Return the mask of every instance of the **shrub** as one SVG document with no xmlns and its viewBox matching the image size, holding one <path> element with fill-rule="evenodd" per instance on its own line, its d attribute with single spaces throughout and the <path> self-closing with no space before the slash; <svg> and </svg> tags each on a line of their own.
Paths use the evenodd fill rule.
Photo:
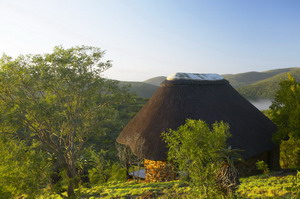
<svg viewBox="0 0 300 199">
<path fill-rule="evenodd" d="M 269 168 L 267 164 L 263 161 L 257 161 L 256 164 L 257 169 L 262 171 L 264 175 L 265 174 L 268 174 L 269 172 Z"/>
<path fill-rule="evenodd" d="M 126 174 L 126 168 L 124 168 L 118 163 L 114 163 L 105 159 L 105 157 L 106 151 L 102 150 L 98 153 L 95 152 L 91 150 L 90 153 L 91 157 L 90 158 L 91 165 L 92 167 L 88 172 L 89 179 L 91 184 L 101 184 L 110 181 L 124 181 L 127 179 Z"/>
<path fill-rule="evenodd" d="M 27 146 L 25 142 L 0 134 L 0 198 L 8 198 L 20 196 L 22 195 L 28 198 L 33 198 L 37 194 L 47 185 L 48 181 L 49 169 L 49 165 L 47 160 L 47 156 L 41 151 L 32 147 Z"/>
<path fill-rule="evenodd" d="M 180 172 L 184 174 L 186 179 L 189 180 L 193 188 L 195 194 L 204 198 L 216 198 L 220 196 L 217 186 L 216 179 L 216 174 L 220 167 L 219 156 L 218 152 L 222 149 L 226 148 L 226 139 L 230 136 L 229 127 L 225 122 L 216 122 L 211 127 L 203 121 L 199 120 L 192 120 L 188 119 L 185 124 L 181 126 L 176 130 L 170 130 L 163 134 L 164 139 L 166 142 L 169 149 L 168 152 L 168 160 L 176 165 Z"/>
<path fill-rule="evenodd" d="M 221 166 L 217 172 L 217 183 L 219 188 L 224 194 L 228 195 L 232 195 L 236 191 L 237 187 L 240 183 L 239 178 L 239 173 L 237 169 L 235 167 L 234 163 L 242 160 L 242 156 L 238 153 L 242 151 L 242 150 L 235 149 L 231 149 L 231 147 L 229 147 L 225 149 L 222 149 L 218 152 L 219 156 L 219 160 L 221 164 Z"/>
<path fill-rule="evenodd" d="M 288 140 L 282 140 L 280 146 L 280 166 L 283 168 L 289 168 L 291 169 L 300 168 L 300 139 L 290 136 Z"/>
</svg>

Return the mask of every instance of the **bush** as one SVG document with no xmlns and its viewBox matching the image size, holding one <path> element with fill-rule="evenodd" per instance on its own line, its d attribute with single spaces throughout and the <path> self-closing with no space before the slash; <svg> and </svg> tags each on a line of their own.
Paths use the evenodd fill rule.
<svg viewBox="0 0 300 199">
<path fill-rule="evenodd" d="M 125 182 L 127 179 L 126 173 L 126 169 L 123 167 L 118 163 L 113 163 L 115 164 L 112 164 L 110 169 L 109 172 L 109 177 L 108 181 L 118 181 Z"/>
<path fill-rule="evenodd" d="M 262 171 L 264 175 L 265 174 L 268 174 L 269 172 L 269 168 L 267 164 L 268 163 L 266 163 L 263 161 L 257 161 L 256 164 L 257 169 Z"/>
<path fill-rule="evenodd" d="M 281 141 L 280 148 L 280 165 L 282 168 L 286 168 L 295 169 L 300 168 L 300 139 L 290 136 L 288 140 L 284 141 L 284 140 Z"/>
<path fill-rule="evenodd" d="M 193 188 L 195 194 L 204 198 L 218 198 L 219 196 L 216 180 L 216 175 L 221 165 L 218 152 L 225 148 L 226 148 L 226 139 L 230 136 L 229 127 L 225 122 L 216 122 L 211 127 L 203 121 L 199 120 L 190 120 L 188 119 L 185 124 L 179 127 L 178 130 L 170 130 L 163 134 L 164 139 L 166 142 L 169 149 L 168 152 L 168 160 L 176 165 L 181 173 L 185 174 L 185 179 L 189 180 Z"/>
<path fill-rule="evenodd" d="M 25 142 L 8 137 L 10 136 L 1 135 L 0 133 L 0 198 L 7 198 L 20 196 L 23 195 L 28 197 L 26 198 L 32 198 L 41 191 L 41 189 L 47 185 L 48 181 L 49 170 L 49 166 L 46 155 L 41 151 L 37 149 L 27 146 Z"/>
<path fill-rule="evenodd" d="M 98 153 L 94 152 L 95 151 L 90 151 L 91 155 L 90 160 L 92 168 L 88 171 L 89 175 L 89 179 L 91 184 L 100 184 L 105 183 L 109 181 L 126 181 L 127 177 L 126 176 L 126 168 L 124 168 L 118 163 L 114 163 L 106 160 L 105 157 L 106 152 L 102 150 Z"/>
</svg>

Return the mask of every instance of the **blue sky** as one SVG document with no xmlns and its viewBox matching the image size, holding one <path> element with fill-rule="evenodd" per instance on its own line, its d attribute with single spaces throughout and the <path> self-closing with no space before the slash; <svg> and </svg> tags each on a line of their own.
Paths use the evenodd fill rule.
<svg viewBox="0 0 300 199">
<path fill-rule="evenodd" d="M 79 45 L 86 45 L 97 46 L 106 51 L 105 59 L 113 60 L 113 67 L 104 73 L 104 76 L 112 79 L 141 81 L 155 76 L 172 74 L 178 72 L 215 73 L 223 74 L 265 70 L 288 67 L 300 67 L 300 0 L 171 0 L 38 0 L 0 0 L 0 51 L 12 56 L 16 56 L 20 54 L 51 52 L 54 46 L 61 45 L 68 47 Z"/>
</svg>

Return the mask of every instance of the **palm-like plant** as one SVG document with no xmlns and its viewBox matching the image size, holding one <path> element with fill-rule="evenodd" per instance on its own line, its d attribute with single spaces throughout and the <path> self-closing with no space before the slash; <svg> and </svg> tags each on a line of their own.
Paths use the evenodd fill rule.
<svg viewBox="0 0 300 199">
<path fill-rule="evenodd" d="M 216 177 L 218 186 L 221 191 L 226 195 L 234 193 L 234 192 L 239 184 L 240 184 L 239 179 L 239 173 L 235 166 L 235 163 L 242 160 L 240 153 L 243 150 L 235 149 L 231 149 L 231 147 L 227 147 L 229 148 L 225 148 L 218 151 L 219 159 L 221 163 L 220 169 L 217 173 Z"/>
</svg>

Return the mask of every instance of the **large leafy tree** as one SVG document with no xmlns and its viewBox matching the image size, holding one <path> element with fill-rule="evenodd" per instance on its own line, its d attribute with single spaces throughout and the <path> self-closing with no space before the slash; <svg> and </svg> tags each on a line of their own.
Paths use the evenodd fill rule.
<svg viewBox="0 0 300 199">
<path fill-rule="evenodd" d="M 25 136 L 29 136 L 33 140 L 38 140 L 43 148 L 49 153 L 53 155 L 65 170 L 69 179 L 68 193 L 69 197 L 74 195 L 74 189 L 77 185 L 78 179 L 78 175 L 76 169 L 76 163 L 81 153 L 86 146 L 90 138 L 104 134 L 118 115 L 116 110 L 123 101 L 128 99 L 126 92 L 118 87 L 116 82 L 102 78 L 101 73 L 111 67 L 111 61 L 102 62 L 103 52 L 99 48 L 91 47 L 81 46 L 67 49 L 60 47 L 55 47 L 53 53 L 40 55 L 34 55 L 20 56 L 15 59 L 4 55 L 0 60 L 0 114 L 2 117 L 1 126 L 12 126 L 16 129 L 23 129 L 23 132 L 30 132 Z"/>
<path fill-rule="evenodd" d="M 274 137 L 276 141 L 284 140 L 288 138 L 288 136 L 298 138 L 300 138 L 300 124 L 299 120 L 300 116 L 300 83 L 296 81 L 294 77 L 288 74 L 288 79 L 284 80 L 280 82 L 280 88 L 277 92 L 272 104 L 270 107 L 270 114 L 271 118 L 278 128 L 278 130 Z"/>
<path fill-rule="evenodd" d="M 274 141 L 280 143 L 280 161 L 283 168 L 300 168 L 300 156 L 299 152 L 300 134 L 300 121 L 299 123 L 300 115 L 300 84 L 294 77 L 289 74 L 287 79 L 280 82 L 280 87 L 276 94 L 272 104 L 270 107 L 269 115 L 272 120 L 278 127 L 276 134 L 274 136 Z"/>
</svg>

